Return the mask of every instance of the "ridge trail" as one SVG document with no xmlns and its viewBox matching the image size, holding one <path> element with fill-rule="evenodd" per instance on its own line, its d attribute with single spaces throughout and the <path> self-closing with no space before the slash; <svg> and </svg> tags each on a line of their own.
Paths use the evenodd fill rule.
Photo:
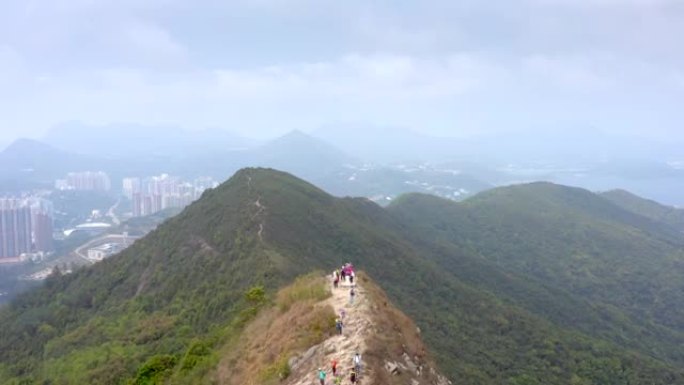
<svg viewBox="0 0 684 385">
<path fill-rule="evenodd" d="M 266 210 L 266 206 L 261 203 L 261 196 L 257 194 L 257 198 L 253 205 L 257 207 L 256 211 L 251 217 L 252 221 L 253 220 L 260 216 Z M 262 218 L 258 225 L 258 229 L 257 234 L 260 240 L 263 241 L 262 235 L 264 230 L 264 222 Z M 247 178 L 248 190 L 251 195 L 252 192 L 252 177 L 248 175 Z"/>
<path fill-rule="evenodd" d="M 338 363 L 337 373 L 343 378 L 342 384 L 350 384 L 349 377 L 353 364 L 352 360 L 355 353 L 359 353 L 362 359 L 360 380 L 356 383 L 368 384 L 374 369 L 365 366 L 364 355 L 367 348 L 367 340 L 376 331 L 371 318 L 372 311 L 370 302 L 363 287 L 356 283 L 355 288 L 356 296 L 353 304 L 350 304 L 349 295 L 351 285 L 345 282 L 340 284 L 337 289 L 331 287 L 332 296 L 319 306 L 331 306 L 338 315 L 344 310 L 345 314 L 343 331 L 342 335 L 334 335 L 301 355 L 292 363 L 292 374 L 284 384 L 291 385 L 304 385 L 319 384 L 317 369 L 322 367 L 327 373 L 326 385 L 335 383 L 331 368 L 331 363 L 334 358 Z"/>
</svg>

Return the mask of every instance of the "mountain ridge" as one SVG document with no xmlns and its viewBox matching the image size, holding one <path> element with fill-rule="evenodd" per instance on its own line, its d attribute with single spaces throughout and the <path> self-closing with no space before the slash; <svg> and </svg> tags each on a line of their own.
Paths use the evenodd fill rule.
<svg viewBox="0 0 684 385">
<path fill-rule="evenodd" d="M 484 255 L 428 235 L 416 241 L 422 223 L 429 228 L 430 222 L 397 220 L 397 213 L 360 198 L 335 198 L 307 182 L 285 173 L 266 169 L 242 169 L 220 187 L 207 191 L 201 199 L 120 254 L 72 275 L 50 278 L 44 287 L 25 294 L 0 312 L 0 381 L 40 381 L 48 378 L 57 383 L 128 381 L 157 367 L 175 373 L 168 383 L 183 383 L 207 376 L 219 362 L 219 352 L 233 341 L 263 305 L 253 300 L 260 287 L 268 296 L 306 271 L 335 268 L 337 261 L 352 261 L 384 288 L 390 300 L 415 320 L 428 347 L 433 351 L 441 371 L 461 384 L 533 383 L 558 384 L 595 381 L 605 384 L 669 384 L 684 380 L 684 373 L 671 361 L 677 358 L 669 344 L 665 353 L 648 350 L 657 335 L 638 345 L 631 339 L 642 329 L 614 309 L 614 330 L 599 335 L 558 322 L 538 309 L 571 293 L 548 290 L 534 281 L 526 288 L 520 283 L 531 276 L 505 270 L 490 261 L 478 262 Z M 512 297 L 500 296 L 503 290 L 548 298 L 523 306 Z M 495 274 L 496 279 L 455 274 L 452 268 L 459 265 L 479 274 Z M 617 336 L 623 326 L 624 342 Z M 507 275 L 506 286 L 499 284 Z"/>
</svg>

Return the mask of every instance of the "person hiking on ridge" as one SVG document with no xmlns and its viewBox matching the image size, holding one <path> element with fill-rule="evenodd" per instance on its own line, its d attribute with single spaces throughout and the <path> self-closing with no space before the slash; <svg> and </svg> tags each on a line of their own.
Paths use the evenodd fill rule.
<svg viewBox="0 0 684 385">
<path fill-rule="evenodd" d="M 358 373 L 362 372 L 361 371 L 361 357 L 359 353 L 357 351 L 353 358 L 354 368 L 354 370 Z"/>
<path fill-rule="evenodd" d="M 352 306 L 354 302 L 355 292 L 354 288 L 353 286 L 350 290 L 350 304 L 352 304 Z"/>
<path fill-rule="evenodd" d="M 336 359 L 333 359 L 331 363 L 332 372 L 333 376 L 337 376 L 337 363 Z"/>
<path fill-rule="evenodd" d="M 352 384 L 355 384 L 357 381 L 357 374 L 355 370 L 353 368 L 350 374 L 350 380 Z"/>
<path fill-rule="evenodd" d="M 338 287 L 339 282 L 340 278 L 339 274 L 337 270 L 336 269 L 334 273 L 333 284 L 335 289 L 339 288 Z"/>
<path fill-rule="evenodd" d="M 339 318 L 337 318 L 335 322 L 336 328 L 337 331 L 339 335 L 342 335 L 343 323 L 341 319 Z"/>
<path fill-rule="evenodd" d="M 320 383 L 320 385 L 325 385 L 326 373 L 322 368 L 318 368 L 318 376 Z"/>
</svg>

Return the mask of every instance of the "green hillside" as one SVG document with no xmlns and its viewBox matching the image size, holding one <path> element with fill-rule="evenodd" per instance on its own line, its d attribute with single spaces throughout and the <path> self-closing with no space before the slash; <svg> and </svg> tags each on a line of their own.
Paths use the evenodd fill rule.
<svg viewBox="0 0 684 385">
<path fill-rule="evenodd" d="M 600 194 L 605 198 L 624 209 L 653 220 L 670 225 L 684 232 L 684 210 L 664 205 L 654 201 L 642 198 L 627 191 L 623 190 L 613 190 Z"/>
<path fill-rule="evenodd" d="M 430 196 L 414 194 L 403 197 L 388 208 L 402 221 L 412 224 L 416 239 L 431 238 L 435 243 L 468 250 L 500 268 L 528 277 L 534 282 L 560 289 L 589 304 L 605 317 L 621 318 L 619 333 L 615 334 L 609 329 L 595 328 L 599 324 L 573 321 L 565 323 L 563 317 L 556 317 L 555 321 L 597 336 L 606 337 L 622 345 L 641 350 L 650 355 L 681 364 L 684 357 L 681 345 L 684 341 L 683 326 L 684 283 L 679 278 L 684 267 L 684 239 L 673 229 L 619 208 L 601 197 L 588 191 L 545 183 L 537 183 L 493 189 L 461 203 L 455 203 Z M 456 275 L 462 270 L 457 261 L 448 255 L 438 262 Z M 525 306 L 535 313 L 546 314 L 546 308 Z M 607 324 L 616 326 L 614 318 Z"/>
<path fill-rule="evenodd" d="M 611 307 L 562 283 L 555 286 L 542 274 L 528 274 L 514 264 L 498 264 L 509 244 L 501 226 L 505 218 L 483 221 L 492 212 L 484 210 L 482 224 L 490 243 L 501 243 L 494 258 L 483 258 L 477 242 L 460 246 L 451 232 L 451 216 L 446 210 L 438 224 L 412 212 L 410 202 L 423 200 L 411 195 L 388 211 L 364 199 L 338 199 L 291 175 L 271 170 L 245 169 L 117 256 L 71 275 L 51 277 L 43 287 L 21 296 L 0 313 L 0 383 L 72 384 L 77 383 L 131 384 L 160 383 L 209 383 L 223 352 L 229 351 L 250 319 L 273 298 L 274 293 L 297 276 L 320 268 L 328 271 L 349 260 L 369 273 L 387 292 L 392 301 L 415 320 L 444 373 L 460 384 L 684 384 L 684 373 L 675 343 L 680 336 L 663 322 L 652 330 L 632 320 L 617 300 Z M 594 245 L 597 250 L 633 247 L 625 240 L 639 233 L 655 265 L 676 261 L 677 244 L 670 233 L 615 208 L 632 227 L 615 225 L 611 237 L 597 236 Z M 531 253 L 529 258 L 547 269 L 550 277 L 559 268 L 550 263 L 553 258 Z M 466 206 L 497 198 L 485 195 L 467 202 Z M 468 227 L 478 223 L 476 214 L 462 219 Z M 632 342 L 633 333 L 644 333 L 645 343 Z M 656 314 L 656 309 L 645 306 L 647 314 Z M 567 223 L 559 219 L 548 226 Z M 624 332 L 626 342 L 615 337 Z M 504 198 L 496 208 L 508 205 Z M 643 282 L 650 282 L 647 269 Z M 653 351 L 659 341 L 662 351 Z"/>
</svg>

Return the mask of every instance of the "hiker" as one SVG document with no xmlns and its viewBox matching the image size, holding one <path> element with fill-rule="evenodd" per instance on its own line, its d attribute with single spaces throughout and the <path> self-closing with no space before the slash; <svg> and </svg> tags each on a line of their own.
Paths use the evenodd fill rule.
<svg viewBox="0 0 684 385">
<path fill-rule="evenodd" d="M 322 368 L 318 368 L 318 377 L 320 381 L 320 385 L 325 385 L 326 373 Z"/>
<path fill-rule="evenodd" d="M 352 304 L 352 306 L 354 302 L 355 292 L 354 288 L 353 286 L 350 290 L 350 304 Z"/>
<path fill-rule="evenodd" d="M 354 368 L 356 372 L 360 374 L 361 370 L 361 357 L 359 353 L 357 351 L 353 358 Z"/>
<path fill-rule="evenodd" d="M 350 379 L 351 383 L 354 384 L 357 382 L 357 374 L 355 370 L 353 369 L 351 370 Z"/>
<path fill-rule="evenodd" d="M 337 318 L 335 322 L 336 326 L 336 329 L 339 335 L 342 335 L 343 323 L 341 319 L 339 318 Z"/>
<path fill-rule="evenodd" d="M 337 376 L 337 362 L 334 358 L 331 363 L 332 372 L 333 376 Z"/>
<path fill-rule="evenodd" d="M 344 321 L 346 314 L 346 313 L 345 309 L 341 309 L 340 312 L 340 318 L 343 322 Z"/>
<path fill-rule="evenodd" d="M 354 284 L 354 280 L 355 274 L 353 271 L 351 271 L 350 276 L 350 284 L 352 285 Z"/>
<path fill-rule="evenodd" d="M 333 285 L 336 290 L 338 288 L 339 280 L 339 275 L 336 270 L 334 273 L 333 281 Z"/>
</svg>

